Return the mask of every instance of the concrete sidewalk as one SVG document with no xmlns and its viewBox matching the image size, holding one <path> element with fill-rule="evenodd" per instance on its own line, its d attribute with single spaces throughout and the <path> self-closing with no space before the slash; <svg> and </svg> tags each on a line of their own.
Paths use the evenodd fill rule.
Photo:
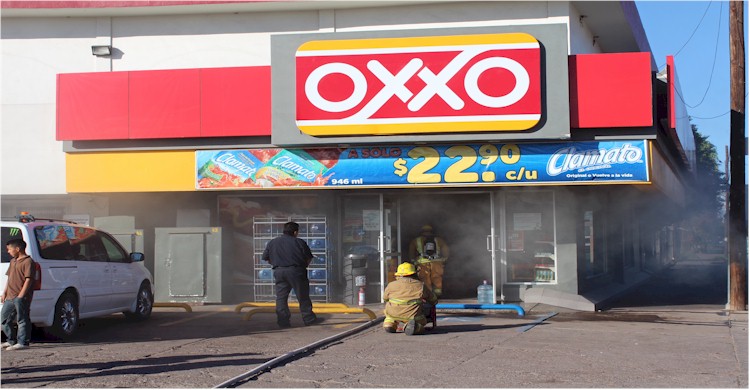
<svg viewBox="0 0 750 390">
<path fill-rule="evenodd" d="M 597 313 L 568 311 L 558 312 L 555 307 L 537 306 L 527 308 L 527 316 L 519 317 L 514 314 L 440 313 L 437 328 L 424 336 L 389 335 L 377 326 L 265 373 L 239 386 L 257 388 L 313 388 L 385 387 L 472 388 L 572 387 L 583 388 L 644 387 L 657 388 L 748 388 L 747 312 L 727 314 L 720 310 L 685 307 L 652 310 L 630 309 Z"/>
<path fill-rule="evenodd" d="M 679 261 L 601 312 L 578 311 L 539 304 L 523 304 L 527 314 L 521 318 L 513 311 L 439 311 L 437 328 L 420 337 L 384 333 L 379 322 L 364 330 L 316 349 L 312 349 L 238 385 L 245 388 L 422 388 L 612 388 L 635 387 L 662 388 L 748 388 L 748 312 L 726 313 L 726 263 L 712 259 Z M 303 327 L 298 313 L 292 316 L 293 328 L 278 330 L 273 313 L 260 314 L 247 321 L 229 305 L 194 306 L 191 314 L 178 309 L 156 308 L 151 320 L 132 324 L 117 316 L 86 320 L 83 338 L 70 342 L 33 341 L 31 350 L 2 354 L 2 386 L 12 388 L 46 387 L 57 388 L 211 388 L 292 351 L 299 350 L 322 339 L 336 336 L 368 321 L 368 316 L 348 314 L 319 314 L 326 320 L 317 326 Z M 366 306 L 381 316 L 383 305 L 379 304 Z"/>
<path fill-rule="evenodd" d="M 440 312 L 436 329 L 423 336 L 389 335 L 376 326 L 305 357 L 285 364 L 244 383 L 240 387 L 265 388 L 427 387 L 432 388 L 609 388 L 636 387 L 661 388 L 748 388 L 748 312 L 726 312 L 726 261 L 714 257 L 686 259 L 657 274 L 650 280 L 611 304 L 611 309 L 599 312 L 585 312 L 538 304 L 523 305 L 528 315 L 519 318 L 514 312 L 493 313 L 488 311 Z M 382 305 L 368 305 L 374 312 L 382 313 Z"/>
</svg>

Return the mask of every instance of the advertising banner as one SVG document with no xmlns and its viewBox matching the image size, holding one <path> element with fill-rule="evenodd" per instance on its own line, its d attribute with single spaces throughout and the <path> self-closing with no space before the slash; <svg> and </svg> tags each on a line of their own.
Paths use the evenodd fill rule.
<svg viewBox="0 0 750 390">
<path fill-rule="evenodd" d="M 307 188 L 404 187 L 417 186 L 472 186 L 595 183 L 649 183 L 648 141 L 615 141 L 593 142 L 530 143 L 493 143 L 456 145 L 359 147 L 353 148 L 209 150 L 196 152 L 196 189 Z"/>
</svg>

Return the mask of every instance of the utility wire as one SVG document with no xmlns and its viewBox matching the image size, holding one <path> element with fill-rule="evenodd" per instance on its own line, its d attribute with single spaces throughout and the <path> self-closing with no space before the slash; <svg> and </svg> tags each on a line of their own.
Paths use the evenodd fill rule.
<svg viewBox="0 0 750 390">
<path fill-rule="evenodd" d="M 714 73 L 716 62 L 717 62 L 718 46 L 722 22 L 722 17 L 723 3 L 724 2 L 720 3 L 720 8 L 718 18 L 719 19 L 717 28 L 716 37 L 714 56 L 711 70 L 709 78 L 708 84 L 701 100 L 694 106 L 690 106 L 689 104 L 685 103 L 688 107 L 693 108 L 700 106 L 704 101 L 710 89 Z"/>
<path fill-rule="evenodd" d="M 689 117 L 692 119 L 699 119 L 706 120 L 719 118 L 727 115 L 731 112 L 729 111 L 727 111 L 722 114 L 710 117 L 702 117 L 690 115 Z"/>
<path fill-rule="evenodd" d="M 715 116 L 709 117 L 702 117 L 698 116 L 688 115 L 691 119 L 701 119 L 706 120 L 719 118 L 728 115 L 731 111 L 732 110 L 727 110 L 727 111 L 721 114 Z M 748 92 L 745 93 L 745 97 L 746 99 L 749 95 Z"/>
<path fill-rule="evenodd" d="M 709 9 L 713 3 L 713 1 L 710 1 L 703 14 L 700 20 L 694 29 L 690 36 L 682 46 L 673 56 L 676 57 L 686 46 L 691 40 L 701 25 Z M 658 67 L 660 69 L 666 65 L 667 64 L 664 64 Z"/>
<path fill-rule="evenodd" d="M 676 94 L 678 95 L 680 99 L 687 107 L 692 108 L 696 108 L 704 102 L 707 95 L 710 89 L 714 73 L 717 58 L 718 48 L 718 44 L 720 35 L 721 27 L 721 19 L 723 7 L 723 3 L 720 3 L 720 8 L 718 16 L 719 22 L 717 27 L 715 47 L 711 71 L 709 75 L 709 79 L 708 84 L 701 100 L 696 105 L 692 105 L 685 101 L 684 97 L 675 89 Z"/>
</svg>

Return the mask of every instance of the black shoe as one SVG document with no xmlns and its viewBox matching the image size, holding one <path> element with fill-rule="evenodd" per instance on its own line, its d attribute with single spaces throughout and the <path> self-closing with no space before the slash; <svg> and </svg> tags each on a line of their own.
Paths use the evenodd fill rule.
<svg viewBox="0 0 750 390">
<path fill-rule="evenodd" d="M 406 325 L 404 329 L 404 333 L 407 335 L 414 335 L 415 333 L 416 328 L 416 324 L 414 320 L 410 320 Z"/>
<path fill-rule="evenodd" d="M 309 326 L 314 325 L 320 323 L 324 321 L 324 319 L 320 317 L 316 317 L 313 321 L 307 322 L 304 323 L 305 326 Z"/>
</svg>

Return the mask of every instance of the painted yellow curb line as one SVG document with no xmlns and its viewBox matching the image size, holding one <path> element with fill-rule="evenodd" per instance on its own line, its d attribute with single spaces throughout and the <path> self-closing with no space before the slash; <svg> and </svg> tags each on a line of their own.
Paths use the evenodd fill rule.
<svg viewBox="0 0 750 390">
<path fill-rule="evenodd" d="M 331 314 L 338 313 L 342 314 L 359 313 L 364 313 L 372 320 L 377 318 L 376 314 L 372 311 L 366 308 L 349 308 L 351 307 L 343 308 L 332 307 L 328 308 L 314 308 L 315 314 Z M 255 313 L 275 313 L 275 307 L 253 307 L 244 315 L 244 320 L 249 320 Z M 299 313 L 300 311 L 299 307 L 292 307 L 290 304 L 290 312 L 295 313 Z"/>
<path fill-rule="evenodd" d="M 154 302 L 152 307 L 171 307 L 182 308 L 187 312 L 193 312 L 192 308 L 188 304 L 184 303 L 166 302 Z"/>
<path fill-rule="evenodd" d="M 240 313 L 243 308 L 250 307 L 275 307 L 275 302 L 244 302 L 237 305 L 234 309 L 236 313 Z M 342 303 L 321 303 L 313 302 L 313 309 L 320 308 L 348 308 L 350 307 Z M 299 303 L 289 303 L 289 307 L 299 307 Z"/>
</svg>

